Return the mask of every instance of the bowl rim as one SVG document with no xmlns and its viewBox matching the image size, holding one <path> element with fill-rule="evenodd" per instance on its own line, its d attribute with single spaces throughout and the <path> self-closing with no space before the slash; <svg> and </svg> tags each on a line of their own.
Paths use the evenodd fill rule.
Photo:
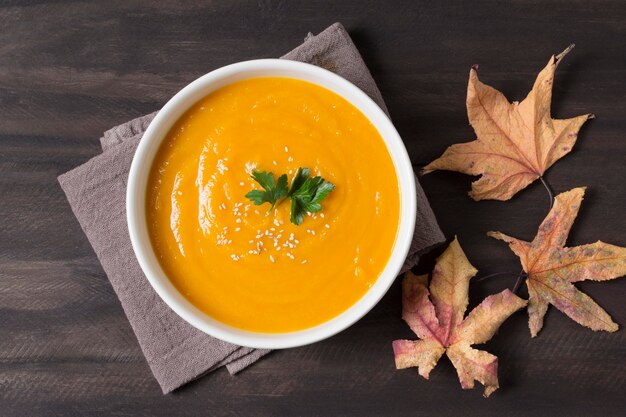
<svg viewBox="0 0 626 417">
<path fill-rule="evenodd" d="M 281 59 L 258 59 L 231 64 L 209 72 L 187 85 L 170 99 L 151 122 L 140 141 L 132 161 L 128 178 L 126 198 L 127 225 L 133 250 L 142 271 L 157 294 L 177 315 L 202 332 L 227 342 L 253 348 L 280 349 L 310 344 L 330 337 L 349 327 L 370 311 L 386 293 L 399 273 L 410 248 L 416 221 L 416 201 L 414 172 L 406 149 L 397 131 L 386 114 L 371 98 L 355 85 L 335 73 L 311 64 Z M 400 195 L 400 218 L 392 253 L 383 271 L 369 290 L 349 308 L 333 318 L 311 328 L 283 333 L 261 333 L 244 330 L 230 326 L 211 317 L 194 306 L 176 289 L 162 269 L 153 249 L 148 233 L 145 211 L 147 180 L 156 152 L 173 124 L 196 102 L 217 89 L 240 80 L 263 76 L 282 76 L 311 82 L 336 93 L 360 110 L 370 121 L 379 132 L 392 159 L 398 180 Z"/>
</svg>

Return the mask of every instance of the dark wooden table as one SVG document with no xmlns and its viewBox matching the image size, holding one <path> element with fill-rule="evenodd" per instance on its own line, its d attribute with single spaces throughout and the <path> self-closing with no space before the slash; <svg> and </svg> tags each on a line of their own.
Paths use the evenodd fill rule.
<svg viewBox="0 0 626 417">
<path fill-rule="evenodd" d="M 584 127 L 573 152 L 548 171 L 547 179 L 558 193 L 583 184 L 590 188 L 568 243 L 572 245 L 602 241 L 625 246 L 626 166 L 626 3 L 617 1 L 519 1 L 389 2 L 364 1 L 248 2 L 29 1 L 0 1 L 0 416 L 77 415 L 201 415 L 222 416 L 446 415 L 555 416 L 624 415 L 626 408 L 626 332 L 596 333 L 579 326 L 551 307 L 544 329 L 536 340 L 529 337 L 525 312 L 512 316 L 486 348 L 500 357 L 500 389 L 489 399 L 482 399 L 481 388 L 462 392 L 451 364 L 444 358 L 426 382 L 413 370 L 394 370 L 391 340 L 413 336 L 401 320 L 399 281 L 372 312 L 347 331 L 315 345 L 274 353 L 234 378 L 222 369 L 164 397 L 153 378 L 118 301 L 56 182 L 56 177 L 99 153 L 98 137 L 107 128 L 156 109 L 188 82 L 219 66 L 250 58 L 276 57 L 298 45 L 307 31 L 318 32 L 337 20 L 348 28 L 380 87 L 417 168 L 438 156 L 449 144 L 474 139 L 463 105 L 469 66 L 480 63 L 482 79 L 500 89 L 512 99 L 522 99 L 551 54 L 576 41 L 577 46 L 558 69 L 552 114 L 562 118 L 593 111 L 598 117 Z M 531 240 L 548 207 L 546 194 L 538 181 L 509 202 L 475 202 L 466 197 L 471 178 L 455 173 L 435 173 L 421 179 L 446 236 L 457 235 L 479 274 L 519 270 L 519 263 L 504 244 L 485 237 L 485 231 L 497 229 Z M 579 286 L 601 304 L 621 326 L 626 326 L 626 279 L 602 283 L 584 283 Z M 499 277 L 470 285 L 471 307 L 488 294 L 513 286 L 514 277 Z M 423 260 L 418 270 L 429 271 L 433 256 Z"/>
</svg>

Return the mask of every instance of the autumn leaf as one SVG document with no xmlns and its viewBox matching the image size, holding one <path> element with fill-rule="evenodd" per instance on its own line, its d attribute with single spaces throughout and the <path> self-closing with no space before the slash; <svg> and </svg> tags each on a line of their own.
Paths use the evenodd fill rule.
<svg viewBox="0 0 626 417">
<path fill-rule="evenodd" d="M 488 235 L 508 243 L 512 251 L 518 256 L 527 275 L 526 283 L 529 291 L 528 311 L 529 315 L 529 326 L 532 337 L 536 336 L 543 326 L 543 319 L 550 303 L 578 323 L 594 330 L 616 331 L 618 326 L 605 311 L 588 296 L 576 288 L 573 283 L 585 280 L 604 281 L 620 277 L 626 274 L 626 248 L 616 246 L 600 242 L 574 247 L 564 247 L 571 227 L 577 215 L 585 192 L 585 188 L 576 188 L 556 196 L 553 207 L 540 226 L 537 234 L 532 242 L 523 241 L 498 232 L 489 232 Z"/>
<path fill-rule="evenodd" d="M 555 70 L 563 58 L 575 45 L 571 45 L 559 55 L 551 57 L 547 65 L 539 74 L 530 93 L 521 103 L 516 102 L 510 103 L 502 93 L 480 82 L 475 67 L 470 70 L 466 103 L 469 120 L 478 138 L 471 142 L 451 145 L 442 156 L 429 164 L 422 170 L 423 174 L 438 170 L 456 171 L 471 175 L 482 175 L 479 179 L 472 183 L 472 191 L 468 194 L 475 200 L 493 199 L 498 200 L 507 200 L 534 181 L 542 176 L 548 168 L 565 155 L 570 152 L 576 141 L 579 128 L 593 115 L 587 114 L 564 120 L 552 119 L 550 113 L 553 83 Z"/>
<path fill-rule="evenodd" d="M 426 379 L 442 355 L 446 353 L 456 369 L 463 389 L 473 389 L 475 379 L 485 386 L 484 395 L 486 398 L 498 388 L 497 368 L 499 363 L 497 357 L 485 351 L 473 349 L 470 345 L 484 343 L 490 340 L 499 327 L 512 313 L 525 306 L 526 302 L 508 290 L 488 297 L 463 319 L 468 303 L 468 293 L 469 281 L 478 272 L 468 261 L 456 238 L 438 259 L 432 274 L 429 293 L 426 275 L 418 276 L 408 272 L 403 281 L 403 318 L 420 340 L 416 341 L 404 340 L 395 340 L 393 344 L 396 368 L 400 369 L 417 366 L 420 375 Z"/>
</svg>

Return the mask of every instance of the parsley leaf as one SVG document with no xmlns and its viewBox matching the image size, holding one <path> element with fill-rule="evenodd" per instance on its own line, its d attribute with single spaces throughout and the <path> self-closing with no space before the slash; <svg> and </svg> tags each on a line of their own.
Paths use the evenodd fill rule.
<svg viewBox="0 0 626 417">
<path fill-rule="evenodd" d="M 291 222 L 297 225 L 301 224 L 306 213 L 315 213 L 322 210 L 321 201 L 325 199 L 335 186 L 331 183 L 319 176 L 306 178 L 290 197 L 291 199 Z"/>
<path fill-rule="evenodd" d="M 302 185 L 305 180 L 309 177 L 310 173 L 310 169 L 305 167 L 303 168 L 301 167 L 297 169 L 288 192 L 288 196 L 291 197 L 295 191 L 299 189 Z"/>
<path fill-rule="evenodd" d="M 253 190 L 246 194 L 247 198 L 254 202 L 255 205 L 260 205 L 268 201 L 271 205 L 268 214 L 277 206 L 281 204 L 287 198 L 291 199 L 291 207 L 290 220 L 293 224 L 300 225 L 307 213 L 315 213 L 322 210 L 321 201 L 325 199 L 335 186 L 331 183 L 319 176 L 311 177 L 309 168 L 301 167 L 296 172 L 288 189 L 287 186 L 287 174 L 280 175 L 275 185 L 274 180 L 274 176 L 272 172 L 258 171 L 253 171 L 252 178 L 262 186 L 264 190 Z"/>
<path fill-rule="evenodd" d="M 272 172 L 258 171 L 254 170 L 251 176 L 255 181 L 259 183 L 264 190 L 253 190 L 247 193 L 245 197 L 251 200 L 256 205 L 260 205 L 266 202 L 271 204 L 268 214 L 273 210 L 279 200 L 287 195 L 288 189 L 287 187 L 288 179 L 286 174 L 281 175 L 275 183 L 274 179 L 274 175 Z"/>
</svg>

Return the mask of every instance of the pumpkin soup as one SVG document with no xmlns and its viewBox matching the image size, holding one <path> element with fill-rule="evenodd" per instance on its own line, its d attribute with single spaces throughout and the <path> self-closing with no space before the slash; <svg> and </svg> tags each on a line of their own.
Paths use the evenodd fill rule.
<svg viewBox="0 0 626 417">
<path fill-rule="evenodd" d="M 296 331 L 320 324 L 342 313 L 362 297 L 378 278 L 391 255 L 399 223 L 400 194 L 393 162 L 379 133 L 364 115 L 351 104 L 331 91 L 311 83 L 289 78 L 253 78 L 231 84 L 212 93 L 198 102 L 179 119 L 168 134 L 155 157 L 148 184 L 146 213 L 152 246 L 165 273 L 177 289 L 197 308 L 223 323 L 246 330 L 269 333 Z M 312 176 L 320 176 L 335 186 L 322 203 L 323 210 L 303 216 L 299 225 L 290 222 L 290 203 L 280 204 L 268 212 L 269 204 L 256 206 L 245 195 L 261 186 L 250 176 L 257 171 L 273 172 L 275 178 L 287 173 L 290 181 L 300 167 L 308 167 Z"/>
</svg>

